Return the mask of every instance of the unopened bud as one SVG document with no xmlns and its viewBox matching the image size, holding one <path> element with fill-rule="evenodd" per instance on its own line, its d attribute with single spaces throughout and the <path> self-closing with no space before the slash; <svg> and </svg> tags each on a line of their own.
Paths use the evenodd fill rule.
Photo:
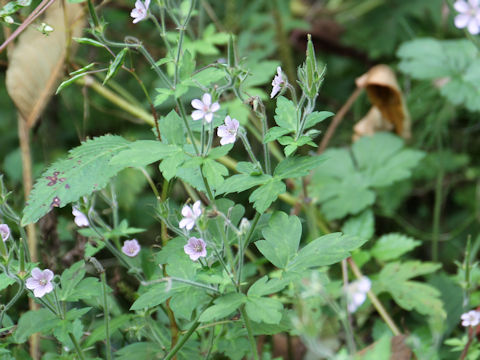
<svg viewBox="0 0 480 360">
<path fill-rule="evenodd" d="M 251 226 L 251 225 L 248 219 L 244 217 L 241 221 L 240 224 L 239 229 L 242 234 L 246 234 L 249 230 Z"/>
<path fill-rule="evenodd" d="M 48 35 L 52 32 L 54 31 L 53 27 L 45 23 L 42 23 L 38 29 L 41 32 L 46 35 Z"/>
<path fill-rule="evenodd" d="M 4 22 L 5 22 L 9 24 L 10 24 L 14 23 L 14 19 L 10 16 L 6 16 L 3 18 Z"/>
</svg>

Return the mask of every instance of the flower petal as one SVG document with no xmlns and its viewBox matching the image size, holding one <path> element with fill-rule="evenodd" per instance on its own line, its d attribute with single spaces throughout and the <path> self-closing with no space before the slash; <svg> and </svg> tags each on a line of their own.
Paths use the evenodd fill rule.
<svg viewBox="0 0 480 360">
<path fill-rule="evenodd" d="M 26 287 L 31 290 L 35 289 L 36 287 L 40 286 L 40 282 L 32 277 L 31 277 L 26 280 Z"/>
<path fill-rule="evenodd" d="M 461 0 L 454 2 L 454 6 L 455 10 L 461 13 L 467 12 L 468 11 L 470 7 L 465 1 Z"/>
<path fill-rule="evenodd" d="M 467 26 L 468 30 L 472 35 L 476 35 L 480 33 L 480 25 L 478 20 L 474 18 L 472 19 L 471 19 Z"/>
<path fill-rule="evenodd" d="M 210 107 L 211 103 L 211 95 L 209 93 L 205 93 L 202 97 L 203 104 L 209 107 Z"/>
<path fill-rule="evenodd" d="M 219 110 L 220 108 L 220 106 L 218 102 L 216 102 L 212 104 L 210 108 L 211 113 L 212 112 L 215 112 Z"/>
<path fill-rule="evenodd" d="M 45 279 L 49 282 L 53 279 L 54 275 L 54 274 L 50 269 L 46 269 L 43 271 L 43 275 L 44 279 Z"/>
<path fill-rule="evenodd" d="M 454 23 L 457 28 L 462 29 L 466 27 L 468 25 L 471 18 L 470 15 L 466 14 L 460 14 L 456 16 L 454 20 Z"/>
<path fill-rule="evenodd" d="M 211 123 L 213 119 L 213 113 L 210 112 L 206 114 L 204 118 L 206 119 L 204 120 L 208 123 Z"/>
<path fill-rule="evenodd" d="M 193 216 L 196 218 L 200 217 L 202 213 L 201 205 L 201 201 L 199 200 L 198 200 L 193 204 L 192 208 Z"/>
<path fill-rule="evenodd" d="M 201 110 L 202 108 L 203 110 L 204 104 L 201 100 L 197 99 L 195 99 L 191 101 L 191 104 L 193 108 Z"/>
<path fill-rule="evenodd" d="M 199 120 L 203 118 L 204 118 L 205 114 L 202 110 L 196 110 L 192 112 L 191 116 L 193 120 Z"/>
<path fill-rule="evenodd" d="M 34 267 L 36 268 L 32 269 L 31 274 L 33 278 L 37 280 L 41 279 L 43 274 L 42 269 L 41 271 L 38 267 Z"/>
</svg>

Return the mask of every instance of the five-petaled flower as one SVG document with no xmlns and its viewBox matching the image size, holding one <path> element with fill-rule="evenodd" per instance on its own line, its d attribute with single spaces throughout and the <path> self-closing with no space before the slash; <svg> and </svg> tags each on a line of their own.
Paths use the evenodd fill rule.
<svg viewBox="0 0 480 360">
<path fill-rule="evenodd" d="M 472 310 L 468 312 L 461 315 L 462 325 L 462 326 L 466 327 L 473 326 L 477 326 L 480 322 L 480 312 L 475 310 Z"/>
<path fill-rule="evenodd" d="M 187 255 L 189 255 L 190 259 L 193 261 L 199 260 L 197 259 L 201 257 L 206 257 L 207 253 L 206 248 L 206 244 L 204 240 L 200 238 L 192 237 L 188 240 L 188 243 L 184 246 L 184 250 Z"/>
<path fill-rule="evenodd" d="M 6 224 L 0 224 L 0 234 L 1 238 L 4 242 L 8 240 L 10 236 L 10 229 L 8 225 Z"/>
<path fill-rule="evenodd" d="M 54 274 L 51 270 L 47 269 L 43 270 L 43 271 L 36 267 L 31 272 L 32 277 L 28 278 L 26 282 L 26 287 L 34 292 L 34 296 L 40 298 L 44 296 L 44 295 L 53 291 L 53 284 L 50 282 L 53 280 Z"/>
<path fill-rule="evenodd" d="M 145 0 L 145 2 L 141 1 L 142 0 L 137 0 L 135 3 L 135 7 L 131 12 L 131 16 L 134 20 L 133 19 L 133 23 L 138 23 L 138 22 L 143 20 L 147 17 L 148 13 L 148 9 L 150 4 L 150 0 Z"/>
<path fill-rule="evenodd" d="M 354 312 L 363 304 L 366 299 L 367 294 L 371 287 L 371 281 L 366 277 L 362 277 L 361 279 L 351 282 L 345 289 L 347 297 L 347 308 L 350 313 Z"/>
<path fill-rule="evenodd" d="M 480 0 L 457 0 L 454 4 L 454 9 L 460 13 L 455 17 L 454 22 L 456 27 L 460 29 L 466 28 L 471 34 L 475 35 L 480 33 Z"/>
<path fill-rule="evenodd" d="M 203 118 L 209 124 L 213 119 L 213 113 L 219 110 L 220 106 L 218 102 L 212 103 L 212 99 L 210 94 L 206 93 L 202 96 L 202 100 L 196 99 L 192 100 L 191 103 L 192 107 L 196 109 L 196 110 L 192 112 L 191 116 L 193 120 L 199 120 Z"/>
<path fill-rule="evenodd" d="M 89 226 L 89 222 L 87 216 L 80 211 L 77 207 L 72 207 L 72 215 L 74 216 L 74 220 L 75 224 L 79 227 L 85 227 Z"/>
<path fill-rule="evenodd" d="M 139 253 L 141 248 L 137 240 L 135 239 L 131 239 L 133 240 L 126 240 L 122 248 L 122 252 L 126 255 L 130 257 L 134 257 Z"/>
<path fill-rule="evenodd" d="M 273 86 L 271 94 L 271 98 L 275 97 L 280 91 L 285 83 L 285 81 L 283 78 L 282 70 L 280 66 L 278 66 L 277 69 L 277 76 L 276 74 L 272 82 L 272 86 Z"/>
<path fill-rule="evenodd" d="M 222 145 L 230 144 L 235 142 L 237 133 L 239 128 L 239 122 L 235 119 L 231 119 L 231 117 L 227 115 L 224 121 L 225 124 L 218 127 L 217 131 L 217 135 L 221 138 L 220 143 Z"/>
<path fill-rule="evenodd" d="M 183 218 L 179 223 L 179 227 L 181 228 L 185 228 L 186 230 L 190 230 L 195 226 L 196 220 L 200 217 L 202 213 L 201 204 L 200 200 L 199 200 L 194 203 L 192 207 L 185 205 L 182 209 L 181 213 L 182 213 Z"/>
</svg>

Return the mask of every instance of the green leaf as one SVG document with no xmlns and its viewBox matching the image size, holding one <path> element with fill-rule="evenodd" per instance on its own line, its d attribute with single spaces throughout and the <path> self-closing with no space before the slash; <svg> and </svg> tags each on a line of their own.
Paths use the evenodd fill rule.
<svg viewBox="0 0 480 360">
<path fill-rule="evenodd" d="M 291 130 L 280 127 L 275 126 L 275 127 L 270 128 L 265 135 L 263 141 L 264 144 L 275 140 L 291 132 Z"/>
<path fill-rule="evenodd" d="M 210 151 L 208 155 L 208 158 L 215 160 L 228 154 L 233 147 L 233 144 L 226 144 L 228 145 L 219 146 L 212 149 Z"/>
<path fill-rule="evenodd" d="M 268 276 L 264 276 L 256 281 L 249 289 L 247 295 L 250 296 L 262 296 L 272 294 L 278 292 L 284 288 L 288 283 L 283 279 L 276 279 L 276 278 L 268 280 Z"/>
<path fill-rule="evenodd" d="M 472 111 L 480 111 L 480 60 L 478 56 L 479 52 L 473 43 L 468 40 L 439 40 L 429 38 L 417 39 L 402 44 L 397 53 L 401 60 L 399 67 L 401 71 L 410 75 L 415 79 L 424 80 L 446 79 L 440 87 L 440 93 L 455 105 L 464 105 L 468 109 Z"/>
<path fill-rule="evenodd" d="M 195 60 L 192 56 L 190 52 L 186 50 L 181 58 L 181 62 L 180 64 L 179 71 L 180 79 L 183 80 L 190 78 L 195 69 Z"/>
<path fill-rule="evenodd" d="M 166 144 L 182 146 L 185 142 L 184 129 L 183 125 L 182 120 L 175 110 L 171 110 L 166 116 L 162 117 L 159 121 L 159 127 L 162 139 Z"/>
<path fill-rule="evenodd" d="M 274 176 L 281 179 L 302 177 L 308 175 L 310 171 L 318 166 L 325 161 L 325 157 L 316 155 L 317 156 L 311 156 L 295 157 L 287 158 L 281 161 L 276 167 L 274 172 Z"/>
<path fill-rule="evenodd" d="M 179 168 L 184 163 L 187 158 L 186 154 L 181 150 L 178 151 L 171 156 L 166 158 L 160 163 L 159 168 L 166 180 L 170 181 L 176 175 Z"/>
<path fill-rule="evenodd" d="M 29 311 L 25 313 L 21 316 L 19 321 L 18 326 L 14 334 L 14 342 L 18 343 L 22 343 L 26 342 L 29 337 L 33 334 L 38 332 L 43 333 L 48 332 L 57 326 L 60 321 L 49 309 L 45 308 L 33 311 Z"/>
<path fill-rule="evenodd" d="M 384 235 L 379 239 L 378 239 L 371 251 L 371 254 L 377 259 L 381 261 L 388 261 L 396 259 L 408 252 L 421 245 L 421 242 L 419 241 L 401 234 L 397 234 L 392 234 Z"/>
<path fill-rule="evenodd" d="M 408 311 L 415 310 L 421 314 L 426 315 L 445 318 L 446 314 L 443 308 L 443 304 L 440 298 L 440 292 L 432 286 L 415 281 L 410 281 L 410 279 L 437 271 L 441 266 L 440 264 L 428 263 L 423 263 L 419 261 L 411 261 L 403 263 L 397 262 L 388 264 L 380 271 L 375 288 L 377 293 L 386 292 L 390 293 L 393 298 L 398 305 Z"/>
<path fill-rule="evenodd" d="M 330 117 L 334 115 L 334 113 L 328 111 L 324 111 L 318 112 L 315 111 L 308 115 L 305 121 L 304 130 L 308 129 L 312 127 Z"/>
<path fill-rule="evenodd" d="M 169 287 L 166 282 L 161 282 L 163 283 L 156 284 L 152 286 L 135 301 L 130 308 L 130 310 L 139 310 L 147 308 L 151 308 L 156 306 L 162 303 L 172 296 L 173 293 L 177 290 L 178 286 L 175 282 Z"/>
<path fill-rule="evenodd" d="M 311 196 L 321 202 L 323 212 L 328 220 L 338 219 L 350 214 L 356 214 L 375 202 L 376 195 L 373 189 L 382 188 L 409 177 L 413 169 L 424 156 L 423 152 L 404 148 L 403 141 L 398 137 L 389 133 L 378 133 L 371 137 L 363 137 L 353 145 L 352 150 L 356 165 L 356 167 L 349 151 L 342 149 L 329 149 L 323 154 L 327 160 L 316 168 L 309 189 Z"/>
<path fill-rule="evenodd" d="M 238 162 L 236 168 L 237 172 L 245 174 L 255 176 L 261 175 L 262 173 L 258 167 L 259 166 L 257 166 L 250 162 Z"/>
<path fill-rule="evenodd" d="M 248 296 L 245 308 L 250 319 L 257 322 L 263 322 L 269 324 L 279 324 L 282 318 L 282 314 L 283 306 L 279 300 L 267 297 L 252 297 Z"/>
<path fill-rule="evenodd" d="M 287 271 L 299 272 L 310 267 L 317 267 L 330 265 L 338 262 L 350 256 L 352 251 L 358 248 L 364 244 L 367 240 L 356 236 L 346 236 L 339 233 L 330 233 L 314 240 L 300 250 L 297 256 L 290 261 L 287 267 Z"/>
<path fill-rule="evenodd" d="M 68 269 L 63 272 L 60 279 L 61 286 L 61 290 L 59 294 L 60 300 L 64 301 L 68 299 L 70 295 L 74 293 L 75 288 L 84 277 L 86 273 L 84 260 L 82 260 L 74 264 Z"/>
<path fill-rule="evenodd" d="M 23 213 L 22 226 L 35 222 L 55 206 L 62 207 L 77 200 L 81 197 L 103 188 L 113 176 L 117 174 L 123 167 L 109 165 L 110 159 L 121 151 L 128 148 L 129 142 L 121 137 L 109 135 L 89 140 L 71 150 L 67 159 L 58 160 L 46 170 L 42 176 L 35 184 Z"/>
<path fill-rule="evenodd" d="M 101 282 L 97 278 L 91 277 L 87 277 L 80 281 L 76 287 L 74 292 L 70 293 L 68 297 L 68 301 L 77 301 L 82 299 L 85 300 L 98 297 L 102 290 Z"/>
<path fill-rule="evenodd" d="M 96 326 L 95 328 L 90 334 L 86 340 L 85 345 L 87 347 L 94 345 L 97 341 L 103 341 L 105 338 L 105 327 L 104 323 L 103 323 Z M 109 320 L 109 328 L 110 334 L 114 334 L 116 331 L 127 323 L 128 323 L 132 316 L 128 314 L 123 314 L 113 318 Z"/>
<path fill-rule="evenodd" d="M 113 61 L 110 65 L 103 83 L 104 86 L 106 84 L 108 80 L 115 76 L 118 71 L 123 64 L 126 55 L 128 51 L 128 48 L 124 48 L 116 55 Z"/>
<path fill-rule="evenodd" d="M 371 239 L 374 234 L 375 230 L 375 219 L 373 213 L 369 208 L 358 215 L 350 218 L 343 224 L 342 230 L 345 235 L 353 236 L 357 236 L 363 239 L 367 240 Z"/>
<path fill-rule="evenodd" d="M 297 113 L 296 108 L 293 102 L 282 96 L 277 98 L 277 106 L 275 112 L 276 115 L 274 117 L 275 121 L 278 126 L 287 130 L 290 132 L 295 132 L 297 129 Z"/>
<path fill-rule="evenodd" d="M 270 180 L 266 183 L 251 193 L 249 200 L 257 211 L 258 212 L 262 213 L 267 210 L 270 205 L 277 199 L 280 194 L 286 192 L 286 185 L 280 180 L 275 178 Z"/>
<path fill-rule="evenodd" d="M 241 305 L 245 303 L 247 298 L 244 294 L 238 293 L 229 293 L 220 297 L 215 300 L 213 305 L 206 309 L 201 315 L 199 319 L 200 322 L 207 322 L 221 319 L 226 317 L 238 309 Z"/>
<path fill-rule="evenodd" d="M 299 219 L 295 216 L 289 216 L 282 212 L 275 212 L 270 219 L 267 227 L 262 232 L 265 239 L 254 242 L 258 249 L 265 257 L 269 261 L 278 268 L 284 269 L 292 258 L 297 254 L 299 244 L 302 231 L 302 227 Z"/>
<path fill-rule="evenodd" d="M 123 347 L 119 350 L 115 352 L 115 360 L 121 360 L 144 359 L 155 359 L 159 358 L 158 355 L 163 357 L 164 351 L 157 343 L 149 342 L 136 342 L 131 344 L 130 344 Z"/>
<path fill-rule="evenodd" d="M 157 161 L 173 155 L 174 154 L 179 152 L 178 146 L 174 145 L 168 145 L 155 140 L 138 140 L 129 144 L 127 149 L 120 152 L 109 161 L 112 166 L 123 168 L 130 167 L 142 167 Z"/>
<path fill-rule="evenodd" d="M 265 183 L 272 179 L 270 175 L 262 175 L 254 176 L 247 174 L 238 174 L 230 177 L 226 179 L 223 183 L 217 190 L 217 194 L 226 194 L 236 192 L 241 192 L 251 188 Z"/>
<path fill-rule="evenodd" d="M 228 176 L 228 169 L 222 164 L 214 160 L 206 158 L 204 161 L 202 168 L 203 173 L 209 184 L 212 189 L 215 189 L 222 185 L 224 181 L 224 176 Z"/>
</svg>

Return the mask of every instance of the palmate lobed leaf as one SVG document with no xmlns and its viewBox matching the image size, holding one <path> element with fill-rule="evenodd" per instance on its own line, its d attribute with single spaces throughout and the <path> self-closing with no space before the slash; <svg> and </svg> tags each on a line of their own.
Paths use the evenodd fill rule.
<svg viewBox="0 0 480 360">
<path fill-rule="evenodd" d="M 24 225 L 35 222 L 51 210 L 54 206 L 62 207 L 77 200 L 82 196 L 87 195 L 106 186 L 111 177 L 121 170 L 123 166 L 109 166 L 110 159 L 121 151 L 127 149 L 130 142 L 119 136 L 106 135 L 85 142 L 81 145 L 71 150 L 67 159 L 58 160 L 47 169 L 36 183 L 30 195 L 23 213 L 22 224 Z"/>
</svg>

